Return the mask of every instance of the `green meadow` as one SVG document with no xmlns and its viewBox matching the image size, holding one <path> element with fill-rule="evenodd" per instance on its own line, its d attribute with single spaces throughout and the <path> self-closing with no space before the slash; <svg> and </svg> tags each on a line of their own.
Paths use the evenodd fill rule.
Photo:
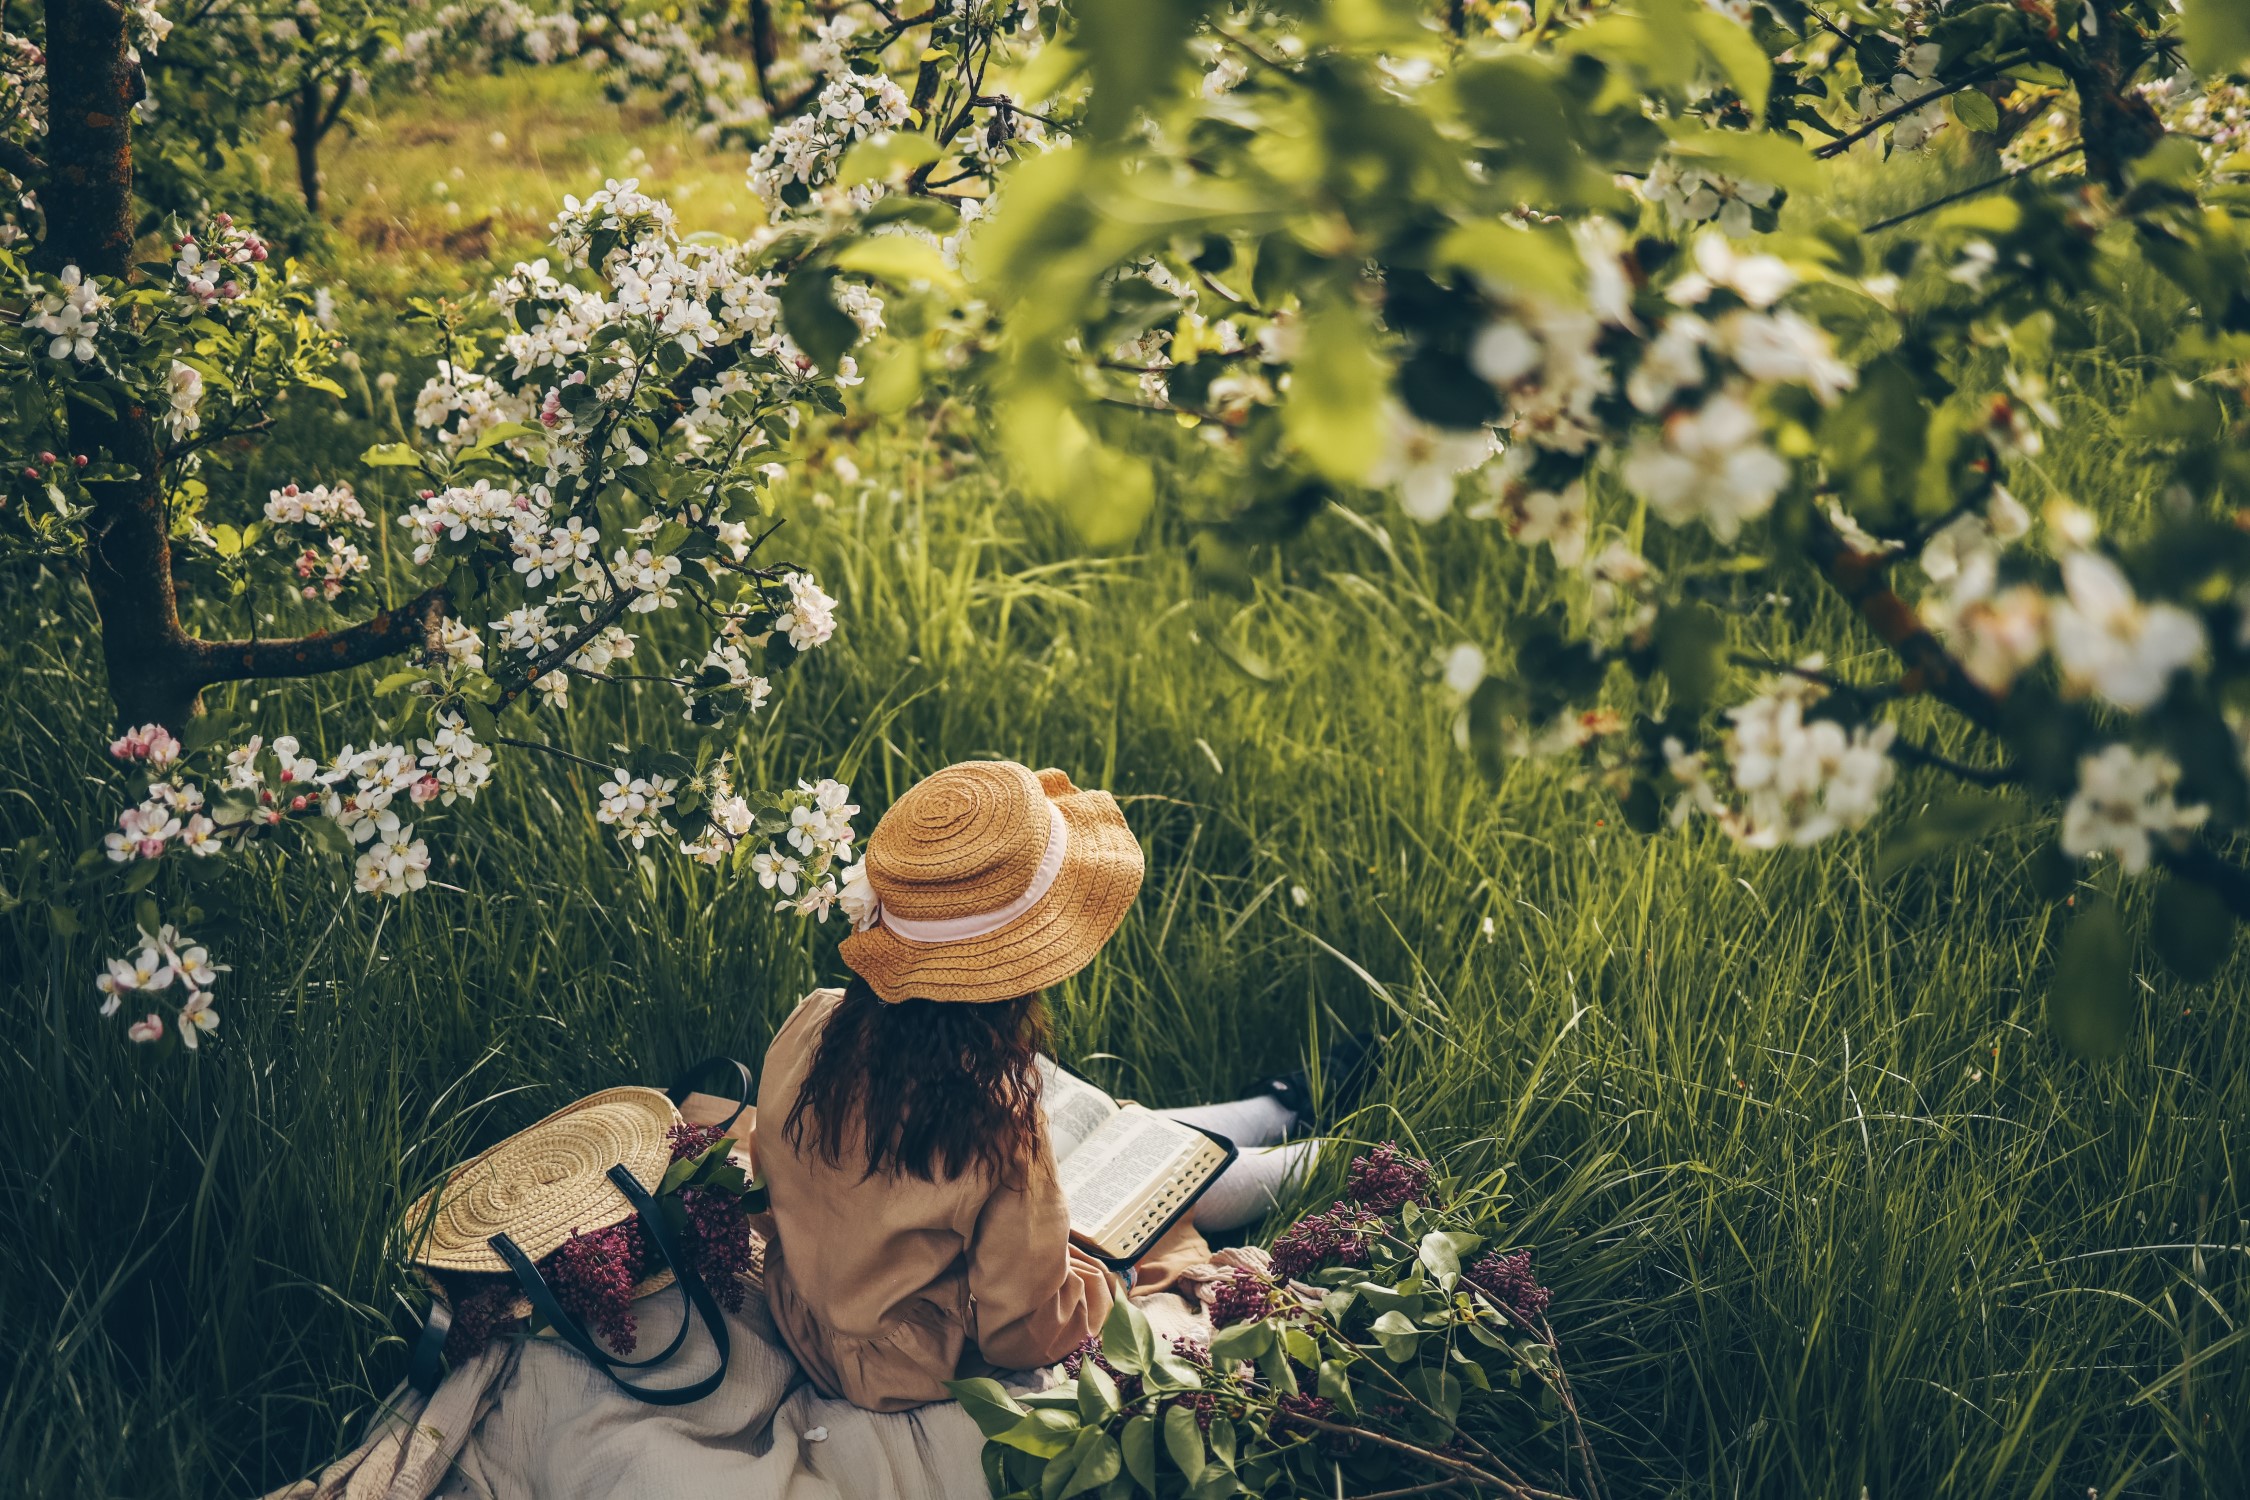
<svg viewBox="0 0 2250 1500">
<path fill-rule="evenodd" d="M 1090 555 L 979 451 L 976 413 L 952 407 L 832 429 L 785 494 L 777 554 L 811 567 L 841 602 L 839 635 L 791 676 L 736 749 L 752 786 L 835 774 L 872 817 L 916 777 L 958 758 L 1006 755 L 1115 790 L 1149 851 L 1148 883 L 1117 944 L 1053 998 L 1065 1057 L 1116 1091 L 1156 1104 L 1227 1097 L 1351 1030 L 1387 1033 L 1381 1076 L 1342 1135 L 1404 1141 L 1467 1172 L 1504 1165 L 1612 1496 L 1893 1500 L 2250 1494 L 2250 993 L 2238 963 L 2191 987 L 2144 958 L 2124 1054 L 2088 1064 L 2057 1044 L 2044 1009 L 2067 904 L 2118 884 L 2098 868 L 2061 895 L 2029 877 L 2044 825 L 1911 862 L 1882 858 L 1914 811 L 1952 787 L 1905 771 L 1876 830 L 1799 852 L 1747 854 L 1702 825 L 1646 838 L 1623 827 L 1613 800 L 1544 762 L 1485 769 L 1461 744 L 1437 657 L 1460 640 L 1503 655 L 1506 623 L 1543 594 L 1545 562 L 1474 521 L 1421 529 L 1393 509 L 1321 516 L 1304 535 L 1218 580 L 1180 516 L 1220 506 L 1193 431 L 1150 429 L 1168 458 L 1158 518 L 1125 549 Z M 596 1086 L 650 1080 L 713 1051 L 752 1060 L 802 992 L 835 976 L 839 929 L 775 915 L 756 883 L 626 851 L 592 817 L 600 775 L 567 760 L 513 754 L 484 800 L 431 824 L 432 885 L 396 903 L 357 897 L 333 860 L 235 861 L 207 887 L 158 886 L 225 963 L 220 1030 L 196 1055 L 150 1056 L 97 1016 L 93 974 L 124 939 L 101 925 L 58 936 L 43 905 L 16 904 L 24 840 L 87 848 L 123 805 L 84 590 L 22 567 L 0 575 L 11 671 L 0 677 L 0 1171 L 0 1469 L 10 1493 L 86 1496 L 252 1495 L 320 1464 L 400 1376 L 416 1291 L 385 1254 L 396 1215 L 456 1157 Z M 475 294 L 491 265 L 531 252 L 558 197 L 628 174 L 673 195 L 689 228 L 739 234 L 760 217 L 733 155 L 560 69 L 448 83 L 387 109 L 329 152 L 334 228 L 308 245 L 363 356 L 346 402 L 296 410 L 215 487 L 347 478 L 394 515 L 406 492 L 352 457 L 388 437 L 430 364 L 402 310 L 407 285 Z M 2112 330 L 2079 374 L 2042 467 L 2050 482 L 2126 528 L 2153 488 L 2108 399 L 2164 310 L 2152 296 L 2149 326 Z M 373 675 L 212 693 L 211 707 L 330 754 L 382 716 Z M 687 740 L 672 690 L 640 683 L 580 691 L 541 731 L 587 761 Z M 1785 594 L 1721 600 L 1760 652 L 1850 636 L 1809 573 Z M 232 170 L 288 183 L 284 142 Z M 1830 665 L 1871 679 L 1889 669 L 1868 637 L 1866 657 Z M 405 590 L 404 557 L 384 555 L 385 588 Z"/>
</svg>

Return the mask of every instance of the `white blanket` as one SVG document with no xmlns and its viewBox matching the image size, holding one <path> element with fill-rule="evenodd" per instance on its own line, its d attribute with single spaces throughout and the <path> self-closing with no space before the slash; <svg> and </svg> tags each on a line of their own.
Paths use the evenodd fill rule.
<svg viewBox="0 0 2250 1500">
<path fill-rule="evenodd" d="M 274 1492 L 267 1500 L 653 1500 L 676 1496 L 696 1500 L 980 1500 L 987 1493 L 980 1466 L 981 1434 L 957 1404 L 946 1402 L 894 1415 L 869 1412 L 814 1393 L 774 1332 L 759 1288 L 751 1286 L 742 1314 L 729 1316 L 733 1352 L 726 1379 L 709 1397 L 681 1407 L 656 1407 L 628 1398 L 575 1352 L 548 1339 L 502 1340 L 448 1375 L 427 1402 L 402 1386 L 361 1444 L 318 1476 Z M 1138 1300 L 1160 1339 L 1210 1334 L 1206 1316 L 1182 1296 L 1159 1294 Z M 641 1349 L 661 1348 L 679 1327 L 680 1298 L 667 1290 L 636 1304 Z M 717 1351 L 699 1322 L 681 1352 L 642 1383 L 683 1383 L 712 1369 Z M 1015 1379 L 1017 1389 L 1040 1387 L 1042 1371 Z"/>
</svg>

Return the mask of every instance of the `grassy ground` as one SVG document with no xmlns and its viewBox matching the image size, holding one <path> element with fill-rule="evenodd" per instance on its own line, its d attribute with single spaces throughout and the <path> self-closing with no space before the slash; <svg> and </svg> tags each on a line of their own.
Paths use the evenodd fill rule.
<svg viewBox="0 0 2250 1500">
<path fill-rule="evenodd" d="M 1333 517 L 1256 577 L 1253 608 L 1232 623 L 1280 667 L 1271 684 L 1243 677 L 1210 642 L 1238 606 L 1200 601 L 1170 536 L 1131 555 L 1078 559 L 1047 517 L 1016 504 L 952 430 L 893 424 L 855 440 L 865 480 L 795 508 L 791 546 L 844 600 L 844 628 L 741 750 L 766 775 L 843 774 L 872 809 L 949 759 L 1005 753 L 1117 790 L 1151 852 L 1148 888 L 1108 956 L 1058 995 L 1066 1051 L 1094 1074 L 1151 1103 L 1222 1096 L 1338 1028 L 1380 1024 L 1397 1036 L 1361 1134 L 1512 1167 L 1518 1205 L 1617 1495 L 1919 1497 L 2239 1495 L 2250 1489 L 2250 1225 L 2250 1011 L 2238 967 L 2193 990 L 2148 971 L 2130 1048 L 2099 1067 L 2061 1053 L 2040 1012 L 2063 906 L 2037 900 L 2020 874 L 2036 840 L 2011 838 L 1877 881 L 1874 837 L 1771 858 L 1742 855 L 1700 832 L 1645 841 L 1544 768 L 1484 778 L 1456 748 L 1431 645 L 1491 640 L 1536 582 L 1523 555 L 1474 525 L 1369 530 Z M 103 934 L 56 942 L 24 909 L 0 915 L 10 1029 L 0 1051 L 1 1473 L 27 1495 L 249 1494 L 317 1464 L 399 1374 L 408 1314 L 382 1238 L 400 1208 L 457 1154 L 595 1085 L 650 1078 L 715 1049 L 751 1058 L 804 987 L 834 973 L 834 931 L 787 926 L 708 873 L 628 858 L 592 823 L 589 781 L 516 763 L 477 811 L 444 824 L 434 886 L 397 905 L 346 898 L 326 866 L 238 869 L 200 898 L 224 959 L 223 1032 L 197 1059 L 151 1062 L 95 1017 L 90 977 Z M 444 256 L 452 215 L 406 195 L 463 167 L 445 200 L 534 233 L 547 201 L 680 137 L 550 80 L 446 88 L 337 153 L 330 169 L 355 281 Z M 0 579 L 12 668 L 0 686 L 0 845 L 35 832 L 83 843 L 113 811 L 82 596 L 16 573 Z M 329 749 L 366 731 L 366 682 L 241 694 L 235 706 Z M 678 735 L 676 706 L 630 690 L 584 701 L 554 732 L 586 754 Z M 2140 491 L 2084 397 L 2052 463 L 2086 497 Z M 1793 604 L 1739 601 L 1764 645 L 1836 634 L 1810 578 Z M 355 449 L 370 421 L 362 411 L 331 441 L 300 417 L 284 441 L 305 469 Z M 740 164 L 693 161 L 671 169 L 718 201 Z M 1894 817 L 1940 789 L 1909 777 Z"/>
</svg>

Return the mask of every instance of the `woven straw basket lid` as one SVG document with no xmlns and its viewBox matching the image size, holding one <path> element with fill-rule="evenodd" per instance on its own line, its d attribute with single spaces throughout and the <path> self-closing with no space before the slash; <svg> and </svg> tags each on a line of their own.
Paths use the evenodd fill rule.
<svg viewBox="0 0 2250 1500">
<path fill-rule="evenodd" d="M 410 1208 L 403 1227 L 409 1237 L 424 1235 L 410 1258 L 417 1266 L 440 1271 L 508 1273 L 508 1266 L 487 1243 L 491 1236 L 504 1232 L 536 1263 L 575 1233 L 608 1227 L 634 1212 L 606 1173 L 621 1163 L 653 1194 L 671 1161 L 669 1130 L 678 1122 L 674 1106 L 661 1090 L 622 1086 L 587 1096 L 499 1143 L 453 1170 L 443 1184 Z"/>
<path fill-rule="evenodd" d="M 1032 771 L 1012 761 L 958 763 L 910 788 L 883 817 L 869 841 L 863 863 L 867 881 L 881 908 L 874 924 L 844 940 L 841 957 L 885 1000 L 996 1001 L 1011 999 L 1059 982 L 1083 968 L 1116 930 L 1139 888 L 1145 868 L 1141 849 L 1115 800 L 1105 791 L 1081 791 L 1059 770 Z M 1020 906 L 1024 909 L 996 927 L 986 920 Z M 974 936 L 933 938 L 931 933 L 962 929 Z"/>
</svg>

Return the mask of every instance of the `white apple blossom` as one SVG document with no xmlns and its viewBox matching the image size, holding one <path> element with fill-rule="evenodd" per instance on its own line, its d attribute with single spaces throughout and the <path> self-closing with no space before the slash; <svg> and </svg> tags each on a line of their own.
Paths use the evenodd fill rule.
<svg viewBox="0 0 2250 1500">
<path fill-rule="evenodd" d="M 493 753 L 490 747 L 476 740 L 468 725 L 456 714 L 449 712 L 442 714 L 431 738 L 418 739 L 419 761 L 427 781 L 436 784 L 435 797 L 448 807 L 457 799 L 472 800 L 491 782 Z"/>
<path fill-rule="evenodd" d="M 175 763 L 183 752 L 180 741 L 161 725 L 151 723 L 125 732 L 107 748 L 109 755 L 122 761 L 144 763 L 152 770 L 162 771 Z"/>
<path fill-rule="evenodd" d="M 1402 509 L 1414 520 L 1434 524 L 1452 509 L 1458 477 L 1480 467 L 1500 451 L 1499 442 L 1489 429 L 1456 430 L 1437 427 L 1415 418 L 1401 404 L 1389 404 L 1386 446 L 1366 478 L 1374 488 L 1396 488 Z"/>
<path fill-rule="evenodd" d="M 1785 675 L 1772 678 L 1758 697 L 1727 712 L 1732 725 L 1723 748 L 1737 801 L 1724 800 L 1713 786 L 1702 754 L 1689 754 L 1676 738 L 1663 746 L 1672 771 L 1687 790 L 1682 806 L 1696 806 L 1716 819 L 1729 836 L 1752 849 L 1810 845 L 1841 830 L 1862 827 L 1871 820 L 1896 771 L 1887 751 L 1897 732 L 1891 723 L 1848 726 L 1833 720 L 1808 716 L 1807 710 L 1825 696 L 1825 688 L 1801 676 Z M 1818 657 L 1804 664 L 1808 670 L 1818 669 Z"/>
<path fill-rule="evenodd" d="M 96 335 L 106 330 L 110 301 L 95 281 L 85 276 L 80 267 L 71 264 L 63 269 L 56 289 L 42 294 L 29 305 L 23 320 L 25 326 L 50 336 L 46 352 L 51 359 L 89 363 L 97 357 Z"/>
<path fill-rule="evenodd" d="M 484 667 L 483 640 L 477 630 L 451 615 L 438 620 L 431 646 L 432 657 L 452 667 L 473 671 L 480 670 Z"/>
<path fill-rule="evenodd" d="M 836 600 L 825 592 L 811 575 L 800 572 L 789 572 L 782 581 L 790 591 L 790 599 L 777 616 L 774 628 L 783 633 L 797 650 L 810 650 L 823 644 L 833 636 L 836 626 L 835 614 Z"/>
<path fill-rule="evenodd" d="M 388 830 L 356 858 L 354 866 L 355 888 L 363 893 L 401 896 L 427 885 L 430 856 L 425 841 L 412 837 L 414 827 L 409 824 Z"/>
<path fill-rule="evenodd" d="M 2201 803 L 2182 807 L 2173 796 L 2182 771 L 2175 761 L 2161 751 L 2138 752 L 2128 745 L 2114 743 L 2080 760 L 2078 785 L 2065 809 L 2059 838 L 2066 853 L 2079 857 L 2102 853 L 2114 855 L 2127 873 L 2140 874 L 2148 868 L 2158 842 L 2176 843 L 2179 837 L 2202 826 L 2210 810 Z"/>
<path fill-rule="evenodd" d="M 263 513 L 268 522 L 275 525 L 300 525 L 324 529 L 346 526 L 367 528 L 373 523 L 349 483 L 339 482 L 333 485 L 319 485 L 307 490 L 292 482 L 270 492 Z"/>
<path fill-rule="evenodd" d="M 1754 232 L 1754 210 L 1771 205 L 1779 190 L 1772 184 L 1737 178 L 1668 156 L 1659 159 L 1651 168 L 1641 187 L 1641 197 L 1660 206 L 1675 225 L 1686 226 L 1715 220 L 1724 233 L 1739 237 Z"/>
<path fill-rule="evenodd" d="M 2103 554 L 2081 550 L 2065 555 L 2061 565 L 2066 595 L 2054 601 L 2050 614 L 2054 655 L 2067 685 L 2077 692 L 2091 692 L 2129 713 L 2153 707 L 2166 694 L 2172 675 L 2203 658 L 2208 647 L 2202 623 L 2187 611 L 2169 603 L 2139 601 L 2121 570 Z"/>
<path fill-rule="evenodd" d="M 184 439 L 199 430 L 201 423 L 199 409 L 204 393 L 204 383 L 201 372 L 175 359 L 171 364 L 166 386 L 169 409 L 165 417 L 167 429 L 175 440 Z"/>
<path fill-rule="evenodd" d="M 1717 391 L 1693 412 L 1676 412 L 1664 422 L 1661 438 L 1644 433 L 1636 438 L 1621 467 L 1625 483 L 1665 521 L 1678 527 L 1700 518 L 1721 541 L 1733 542 L 1745 522 L 1764 515 L 1791 474 L 1787 462 L 1765 445 L 1757 416 L 1738 391 Z"/>
<path fill-rule="evenodd" d="M 1741 253 L 1721 233 L 1707 232 L 1697 236 L 1690 251 L 1694 269 L 1675 280 L 1666 295 L 1674 304 L 1685 307 L 1698 306 L 1718 290 L 1730 291 L 1754 309 L 1765 310 L 1797 285 L 1797 273 L 1779 257 L 1761 252 Z"/>
</svg>

